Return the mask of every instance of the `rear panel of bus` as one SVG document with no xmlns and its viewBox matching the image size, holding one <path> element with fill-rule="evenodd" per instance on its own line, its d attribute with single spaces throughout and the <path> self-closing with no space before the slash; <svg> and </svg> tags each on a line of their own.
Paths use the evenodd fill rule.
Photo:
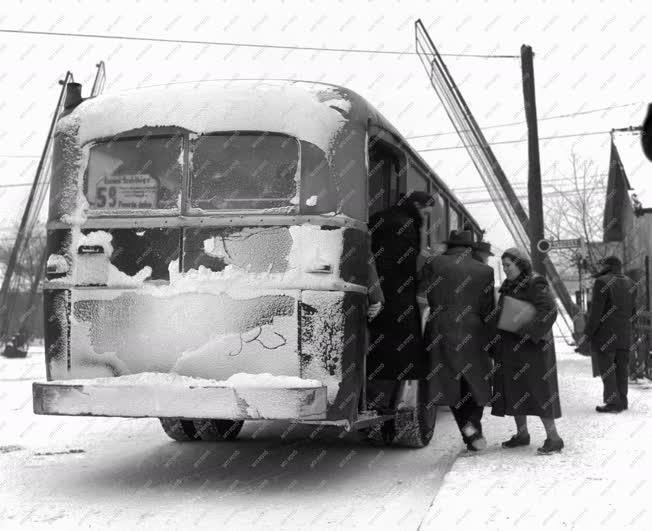
<svg viewBox="0 0 652 531">
<path fill-rule="evenodd" d="M 146 372 L 174 373 L 223 381 L 237 373 L 282 375 L 318 380 L 328 387 L 328 419 L 355 419 L 364 375 L 365 327 L 368 234 L 362 227 L 340 222 L 334 214 L 328 221 L 297 224 L 292 216 L 334 213 L 338 208 L 331 167 L 319 148 L 286 135 L 252 131 L 198 136 L 183 134 L 122 135 L 116 138 L 97 140 L 84 147 L 78 170 L 80 190 L 88 204 L 86 220 L 77 213 L 60 211 L 61 190 L 53 189 L 48 245 L 50 258 L 45 296 L 47 369 L 49 380 L 107 377 Z M 55 159 L 62 156 L 69 138 L 55 138 Z M 354 162 L 364 168 L 363 150 Z M 64 164 L 61 171 L 73 170 Z"/>
</svg>

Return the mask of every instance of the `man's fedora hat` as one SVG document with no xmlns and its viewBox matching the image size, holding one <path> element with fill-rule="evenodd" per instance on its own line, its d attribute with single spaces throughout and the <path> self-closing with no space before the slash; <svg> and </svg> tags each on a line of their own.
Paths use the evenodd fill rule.
<svg viewBox="0 0 652 531">
<path fill-rule="evenodd" d="M 490 256 L 494 256 L 494 252 L 493 254 L 491 250 L 491 245 L 489 242 L 485 241 L 480 241 L 475 243 L 474 248 L 476 252 L 480 252 L 488 254 Z"/>
<path fill-rule="evenodd" d="M 449 239 L 443 242 L 448 245 L 465 246 L 474 247 L 473 232 L 465 230 L 457 231 L 450 231 Z"/>
</svg>

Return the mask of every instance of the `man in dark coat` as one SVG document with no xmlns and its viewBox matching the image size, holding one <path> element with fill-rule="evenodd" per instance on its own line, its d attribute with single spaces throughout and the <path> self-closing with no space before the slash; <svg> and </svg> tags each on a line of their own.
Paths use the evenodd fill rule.
<svg viewBox="0 0 652 531">
<path fill-rule="evenodd" d="M 490 382 L 491 366 L 487 347 L 490 331 L 488 323 L 494 308 L 494 269 L 473 258 L 474 245 L 471 231 L 451 232 L 447 252 L 432 259 L 424 268 L 422 283 L 428 299 L 430 310 L 425 332 L 426 349 L 430 354 L 432 370 L 429 375 L 433 382 L 436 403 L 449 405 L 469 450 L 476 451 L 486 446 L 482 431 L 481 421 L 484 405 L 490 402 L 491 396 Z"/>
<path fill-rule="evenodd" d="M 590 312 L 584 332 L 591 343 L 592 355 L 596 358 L 604 388 L 603 398 L 605 405 L 596 407 L 597 412 L 608 413 L 618 413 L 627 408 L 628 374 L 629 354 L 633 344 L 632 326 L 636 311 L 635 305 L 636 291 L 633 281 L 622 274 L 622 263 L 616 256 L 610 256 L 601 261 L 603 269 L 595 275 Z"/>
<path fill-rule="evenodd" d="M 398 204 L 371 217 L 369 224 L 372 241 L 372 248 L 382 292 L 385 299 L 383 309 L 369 324 L 370 335 L 367 368 L 368 379 L 367 396 L 371 406 L 381 411 L 392 410 L 401 380 L 425 379 L 428 370 L 425 355 L 417 297 L 417 260 L 420 254 L 421 230 L 423 220 L 434 204 L 434 198 L 426 192 L 415 191 L 402 198 Z"/>
</svg>

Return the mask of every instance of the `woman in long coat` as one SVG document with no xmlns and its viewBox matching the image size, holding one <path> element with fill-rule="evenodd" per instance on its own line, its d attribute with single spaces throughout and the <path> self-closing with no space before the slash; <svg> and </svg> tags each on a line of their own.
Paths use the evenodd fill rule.
<svg viewBox="0 0 652 531">
<path fill-rule="evenodd" d="M 527 416 L 539 416 L 548 435 L 543 446 L 536 451 L 543 454 L 562 451 L 563 443 L 556 429 L 555 419 L 561 417 L 554 344 L 554 340 L 551 331 L 557 315 L 556 305 L 545 277 L 532 273 L 532 267 L 526 253 L 516 248 L 510 248 L 502 254 L 502 266 L 507 278 L 501 287 L 496 315 L 496 321 L 502 310 L 506 296 L 531 303 L 536 311 L 533 318 L 515 333 L 499 329 L 494 339 L 495 372 L 494 377 L 494 392 L 492 414 L 498 416 L 514 416 L 517 429 L 517 434 L 501 445 L 506 448 L 530 445 L 530 437 L 527 426 Z"/>
</svg>

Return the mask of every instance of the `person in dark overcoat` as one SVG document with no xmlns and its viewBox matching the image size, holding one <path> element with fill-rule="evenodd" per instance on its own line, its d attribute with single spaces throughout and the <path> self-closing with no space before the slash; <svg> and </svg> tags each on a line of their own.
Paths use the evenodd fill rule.
<svg viewBox="0 0 652 531">
<path fill-rule="evenodd" d="M 594 276 L 595 280 L 592 293 L 591 306 L 584 332 L 591 345 L 591 353 L 603 382 L 603 397 L 604 405 L 595 407 L 597 411 L 603 413 L 619 413 L 628 407 L 627 393 L 628 389 L 628 373 L 629 355 L 634 345 L 632 325 L 636 314 L 636 287 L 633 281 L 622 273 L 622 262 L 615 256 L 610 256 L 601 261 L 602 270 Z"/>
<path fill-rule="evenodd" d="M 477 451 L 487 446 L 483 436 L 481 421 L 484 406 L 491 400 L 490 378 L 491 368 L 488 347 L 491 332 L 488 323 L 494 308 L 494 270 L 473 257 L 475 245 L 471 231 L 453 231 L 446 243 L 448 247 L 444 254 L 434 257 L 422 270 L 422 289 L 426 294 L 430 311 L 425 331 L 425 347 L 430 356 L 432 370 L 429 375 L 436 404 L 449 405 L 469 451 Z"/>
<path fill-rule="evenodd" d="M 539 416 L 546 431 L 547 437 L 542 447 L 538 448 L 538 453 L 545 454 L 562 451 L 564 444 L 556 429 L 555 419 L 561 417 L 554 339 L 551 331 L 557 316 L 556 304 L 546 278 L 533 272 L 527 253 L 517 248 L 511 248 L 504 252 L 501 258 L 506 278 L 499 291 L 500 295 L 494 321 L 497 326 L 506 296 L 531 303 L 535 311 L 533 318 L 516 332 L 497 329 L 496 334 L 492 340 L 494 353 L 494 390 L 492 414 L 498 416 L 514 416 L 517 432 L 511 439 L 502 443 L 502 447 L 509 448 L 530 445 L 530 438 L 527 425 L 527 416 Z"/>
<path fill-rule="evenodd" d="M 383 411 L 393 409 L 401 380 L 424 379 L 428 371 L 417 299 L 417 260 L 421 252 L 421 229 L 423 221 L 434 205 L 435 198 L 426 192 L 415 191 L 401 198 L 399 203 L 371 217 L 369 221 L 373 255 L 381 289 L 385 299 L 381 311 L 369 322 L 369 348 L 367 360 L 367 373 L 368 377 L 367 396 L 373 408 Z"/>
</svg>

